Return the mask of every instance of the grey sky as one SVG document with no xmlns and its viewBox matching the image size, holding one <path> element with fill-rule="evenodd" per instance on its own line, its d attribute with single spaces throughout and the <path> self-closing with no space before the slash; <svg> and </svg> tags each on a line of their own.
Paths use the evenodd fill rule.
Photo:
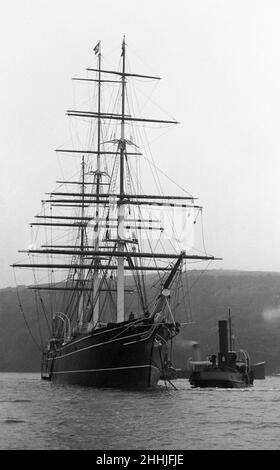
<svg viewBox="0 0 280 470">
<path fill-rule="evenodd" d="M 0 119 L 1 139 L 0 184 L 1 223 L 0 242 L 0 288 L 14 283 L 9 264 L 18 259 L 17 249 L 27 248 L 29 237 L 28 224 L 39 209 L 44 193 L 52 189 L 60 171 L 59 163 L 53 149 L 62 145 L 68 139 L 68 126 L 65 112 L 72 104 L 72 76 L 81 74 L 85 67 L 94 63 L 93 46 L 101 39 L 104 59 L 114 66 L 118 64 L 122 37 L 125 33 L 131 65 L 139 71 L 159 74 L 163 79 L 157 90 L 156 101 L 167 112 L 182 123 L 164 136 L 159 159 L 155 147 L 153 154 L 159 166 L 182 186 L 190 190 L 204 207 L 204 228 L 208 252 L 223 257 L 223 261 L 215 263 L 214 268 L 275 271 L 280 270 L 280 219 L 279 215 L 280 143 L 279 137 L 280 117 L 280 5 L 279 1 L 237 0 L 172 0 L 142 0 L 138 2 L 130 0 L 79 0 L 10 0 L 1 2 L 0 29 L 1 52 L 0 79 L 1 89 L 0 100 L 1 108 Z"/>
</svg>

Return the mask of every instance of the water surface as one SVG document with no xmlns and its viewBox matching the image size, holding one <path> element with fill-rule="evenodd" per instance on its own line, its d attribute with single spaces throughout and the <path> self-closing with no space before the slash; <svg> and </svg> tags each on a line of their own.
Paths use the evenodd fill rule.
<svg viewBox="0 0 280 470">
<path fill-rule="evenodd" d="M 0 449 L 82 449 L 111 450 L 136 449 L 141 450 L 168 449 L 280 449 L 280 377 L 269 377 L 262 381 L 255 381 L 254 387 L 247 389 L 230 390 L 222 389 L 192 389 L 187 380 L 181 379 L 173 382 L 178 389 L 166 388 L 162 382 L 157 389 L 152 391 L 129 391 L 87 388 L 76 386 L 57 385 L 47 381 L 42 381 L 39 374 L 17 373 L 0 373 Z"/>
</svg>

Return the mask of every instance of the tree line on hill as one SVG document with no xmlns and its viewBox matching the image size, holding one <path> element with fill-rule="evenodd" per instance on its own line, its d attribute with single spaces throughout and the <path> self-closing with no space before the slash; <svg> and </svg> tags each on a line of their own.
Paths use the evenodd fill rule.
<svg viewBox="0 0 280 470">
<path fill-rule="evenodd" d="M 202 358 L 218 351 L 218 320 L 227 319 L 229 307 L 231 311 L 235 345 L 248 351 L 253 362 L 266 361 L 266 374 L 280 373 L 280 273 L 210 270 L 202 275 L 197 271 L 189 271 L 187 281 L 190 294 L 188 302 L 181 302 L 176 312 L 178 321 L 182 323 L 181 332 L 174 342 L 173 360 L 175 367 L 185 368 L 188 359 L 192 354 L 192 341 L 198 342 L 201 349 Z M 18 288 L 19 298 L 16 288 L 8 288 L 0 290 L 0 371 L 27 372 L 40 370 L 41 356 L 41 346 L 45 343 L 48 336 L 48 329 L 47 324 L 38 321 L 38 313 L 34 307 L 33 292 L 22 286 Z M 25 314 L 22 314 L 21 306 Z M 191 317 L 193 321 L 189 322 Z"/>
</svg>

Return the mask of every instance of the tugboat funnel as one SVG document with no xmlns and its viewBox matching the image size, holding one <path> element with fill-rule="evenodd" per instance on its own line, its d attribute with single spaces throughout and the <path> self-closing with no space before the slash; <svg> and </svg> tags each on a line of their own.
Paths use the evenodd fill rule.
<svg viewBox="0 0 280 470">
<path fill-rule="evenodd" d="M 193 360 L 196 361 L 201 361 L 201 352 L 200 347 L 198 342 L 193 342 L 193 347 L 192 345 L 193 351 Z"/>
<path fill-rule="evenodd" d="M 228 349 L 228 333 L 227 320 L 222 320 L 218 322 L 219 330 L 219 347 L 220 345 L 219 354 L 219 366 L 225 365 L 227 363 Z"/>
</svg>

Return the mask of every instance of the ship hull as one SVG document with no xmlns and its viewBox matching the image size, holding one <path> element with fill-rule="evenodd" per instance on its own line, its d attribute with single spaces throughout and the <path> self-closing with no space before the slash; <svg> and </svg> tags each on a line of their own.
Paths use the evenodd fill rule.
<svg viewBox="0 0 280 470">
<path fill-rule="evenodd" d="M 196 371 L 192 373 L 189 380 L 191 385 L 194 387 L 207 388 L 241 388 L 248 387 L 250 383 L 246 379 L 243 374 L 237 371 L 223 371 L 218 369 L 211 371 Z"/>
<path fill-rule="evenodd" d="M 46 355 L 43 363 L 42 376 L 57 383 L 72 384 L 99 387 L 135 388 L 154 388 L 164 372 L 164 358 L 167 352 L 167 345 L 170 334 L 169 328 L 155 325 L 126 326 L 96 331 L 92 334 L 73 340 L 54 351 L 49 351 Z"/>
</svg>

